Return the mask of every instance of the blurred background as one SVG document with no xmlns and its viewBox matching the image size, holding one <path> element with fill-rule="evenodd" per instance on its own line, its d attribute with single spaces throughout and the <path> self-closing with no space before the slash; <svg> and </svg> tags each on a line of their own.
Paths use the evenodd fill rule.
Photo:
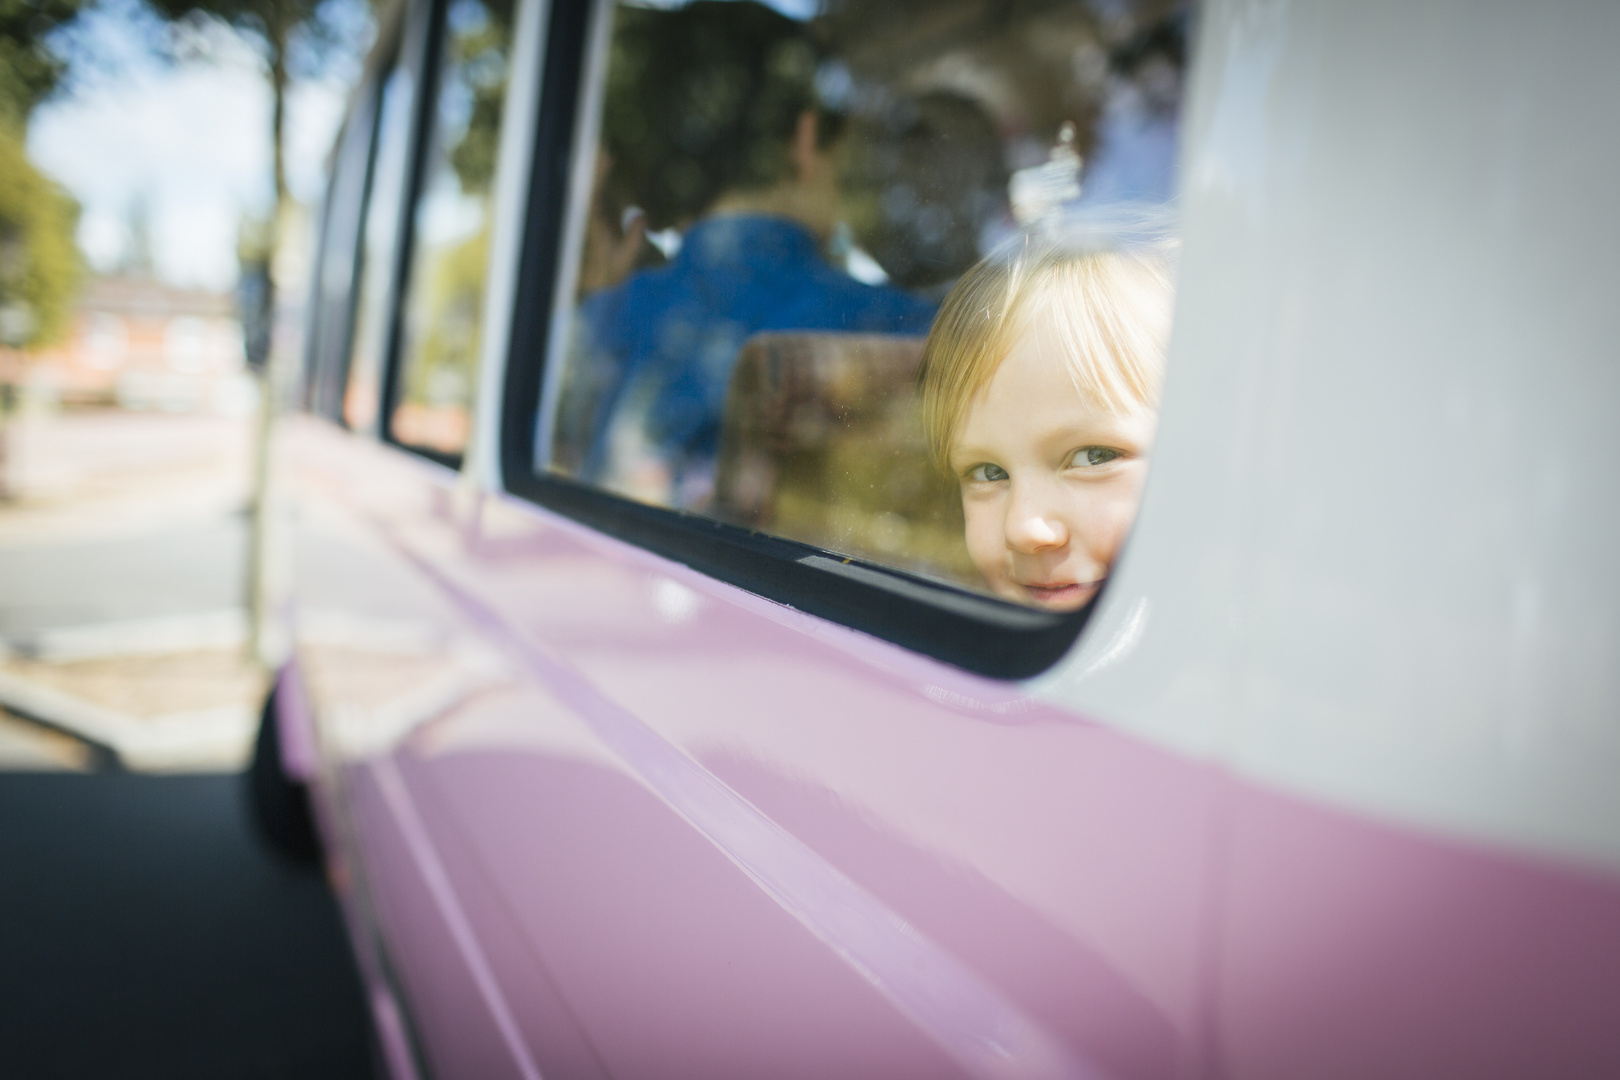
<svg viewBox="0 0 1620 1080">
<path fill-rule="evenodd" d="M 298 355 L 313 206 L 319 202 L 325 158 L 375 31 L 369 0 L 0 0 L 0 867 L 0 1071 L 9 1076 L 342 1076 L 370 1074 L 363 1005 L 334 905 L 317 871 L 276 862 L 251 839 L 237 773 L 248 758 L 266 685 L 248 574 L 266 361 Z"/>
<path fill-rule="evenodd" d="M 145 771 L 230 770 L 244 762 L 264 687 L 252 643 L 248 563 L 262 368 L 273 353 L 296 354 L 310 243 L 310 208 L 319 201 L 325 156 L 373 35 L 373 11 L 364 0 L 0 0 L 0 482 L 0 758 L 13 768 L 88 768 L 98 759 Z"/>
</svg>

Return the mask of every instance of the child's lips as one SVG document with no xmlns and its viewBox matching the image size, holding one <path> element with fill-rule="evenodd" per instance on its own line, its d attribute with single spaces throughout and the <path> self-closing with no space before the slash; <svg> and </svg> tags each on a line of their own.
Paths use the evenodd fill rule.
<svg viewBox="0 0 1620 1080">
<path fill-rule="evenodd" d="M 1043 606 L 1056 607 L 1072 610 L 1081 606 L 1095 594 L 1101 581 L 1081 583 L 1055 583 L 1047 584 L 1019 583 L 1032 600 Z"/>
</svg>

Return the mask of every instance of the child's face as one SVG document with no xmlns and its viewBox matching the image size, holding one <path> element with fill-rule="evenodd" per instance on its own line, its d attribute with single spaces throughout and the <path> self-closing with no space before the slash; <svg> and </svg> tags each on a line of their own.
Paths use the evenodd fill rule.
<svg viewBox="0 0 1620 1080">
<path fill-rule="evenodd" d="M 971 402 L 950 452 L 950 464 L 961 485 L 969 555 L 994 592 L 1009 599 L 1061 611 L 1078 610 L 1096 595 L 1135 516 L 1157 419 L 1156 411 L 1145 408 L 1129 416 L 1114 415 L 1082 396 L 1039 321 L 1008 353 L 981 396 Z"/>
</svg>

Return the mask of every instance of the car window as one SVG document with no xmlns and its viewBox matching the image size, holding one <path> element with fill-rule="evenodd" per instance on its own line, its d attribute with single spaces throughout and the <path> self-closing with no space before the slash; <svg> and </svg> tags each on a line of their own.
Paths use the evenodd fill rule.
<svg viewBox="0 0 1620 1080">
<path fill-rule="evenodd" d="M 1082 610 L 1099 591 L 1130 526 L 1150 455 L 1173 297 L 1175 156 L 1189 15 L 1185 3 L 947 5 L 856 0 L 826 5 L 700 0 L 692 4 L 604 4 L 581 95 L 564 259 L 554 279 L 549 351 L 528 447 L 536 477 L 801 545 L 781 552 L 819 565 L 884 567 L 919 581 L 1062 614 Z"/>
<path fill-rule="evenodd" d="M 413 250 L 402 308 L 402 336 L 389 424 L 392 439 L 442 457 L 455 458 L 465 449 L 482 331 L 483 297 L 488 258 L 493 176 L 507 76 L 512 10 L 509 1 L 453 0 L 441 15 L 440 54 L 424 160 L 422 187 L 413 210 Z"/>
<path fill-rule="evenodd" d="M 314 411 L 337 419 L 340 415 L 354 310 L 352 286 L 358 253 L 363 206 L 374 141 L 378 85 L 374 82 L 364 85 L 343 130 L 334 163 L 334 171 L 322 209 L 320 253 L 315 270 L 314 301 L 309 330 L 306 406 Z"/>
<path fill-rule="evenodd" d="M 390 312 L 407 175 L 416 81 L 403 52 L 382 83 L 375 153 L 363 227 L 360 270 L 355 288 L 356 316 L 342 411 L 344 422 L 357 431 L 376 432 L 380 403 L 381 377 L 391 326 Z"/>
</svg>

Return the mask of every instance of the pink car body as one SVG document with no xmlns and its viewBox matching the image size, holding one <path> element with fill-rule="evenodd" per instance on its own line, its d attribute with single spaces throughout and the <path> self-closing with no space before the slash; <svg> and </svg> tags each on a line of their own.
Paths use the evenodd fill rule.
<svg viewBox="0 0 1620 1080">
<path fill-rule="evenodd" d="M 991 679 L 747 590 L 519 495 L 500 447 L 509 351 L 488 333 L 473 446 L 459 471 L 308 414 L 290 418 L 283 437 L 294 651 L 278 682 L 283 762 L 312 786 L 330 861 L 394 1077 L 517 1077 L 1618 1077 L 1620 1068 L 1620 356 L 1619 70 L 1620 14 L 1595 4 L 1485 11 L 1458 2 L 1418 9 L 1230 1 L 1201 12 L 1181 167 L 1185 250 L 1159 443 L 1138 524 L 1108 589 L 1068 653 L 1033 678 Z M 520 4 L 510 129 L 533 127 L 545 3 Z M 521 306 L 517 239 L 494 245 L 486 326 L 509 326 Z M 525 204 L 526 170 L 505 169 L 496 216 Z"/>
</svg>

